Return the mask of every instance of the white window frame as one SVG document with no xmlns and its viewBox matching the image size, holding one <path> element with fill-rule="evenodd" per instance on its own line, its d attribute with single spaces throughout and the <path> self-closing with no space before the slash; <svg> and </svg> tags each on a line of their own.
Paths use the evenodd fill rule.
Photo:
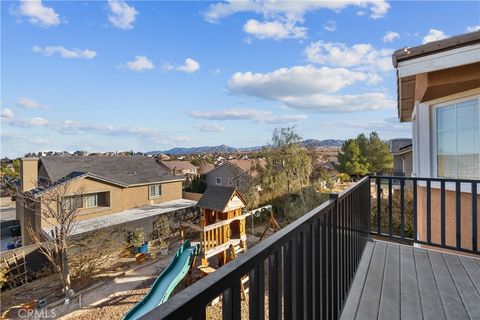
<svg viewBox="0 0 480 320">
<path fill-rule="evenodd" d="M 87 194 L 85 195 L 84 208 L 88 209 L 90 208 L 94 208 L 98 207 L 98 193 L 90 193 L 92 194 Z M 90 197 L 94 197 L 95 199 L 95 204 L 91 206 L 88 203 L 89 196 Z"/>
<path fill-rule="evenodd" d="M 443 178 L 438 176 L 437 150 L 437 117 L 436 119 L 437 112 L 437 108 L 439 108 L 467 101 L 476 99 L 480 109 L 480 95 L 474 95 L 472 96 L 466 97 L 458 99 L 455 99 L 447 101 L 432 105 L 431 112 L 431 144 L 432 166 L 432 170 L 431 175 L 435 178 Z M 480 111 L 478 120 L 480 124 Z M 480 125 L 479 127 L 480 132 Z M 480 177 L 477 178 L 480 179 Z"/>
<path fill-rule="evenodd" d="M 151 184 L 153 185 L 149 185 L 148 191 L 149 195 L 149 199 L 151 199 L 158 198 L 162 196 L 162 184 Z M 158 185 L 158 189 L 159 193 L 157 194 L 152 194 L 152 187 L 157 187 Z"/>
<path fill-rule="evenodd" d="M 77 209 L 82 209 L 84 208 L 83 203 L 81 196 L 65 196 L 63 200 L 64 211 L 65 210 L 71 210 L 75 209 L 74 205 L 76 201 L 79 206 L 75 208 Z"/>
<path fill-rule="evenodd" d="M 216 181 L 215 179 L 216 185 L 222 185 L 222 178 L 220 177 L 216 177 Z"/>
</svg>

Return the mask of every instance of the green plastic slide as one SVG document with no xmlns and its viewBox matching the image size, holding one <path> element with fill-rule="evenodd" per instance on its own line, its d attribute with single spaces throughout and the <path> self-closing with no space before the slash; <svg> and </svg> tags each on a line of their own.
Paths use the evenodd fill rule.
<svg viewBox="0 0 480 320">
<path fill-rule="evenodd" d="M 137 319 L 144 315 L 156 307 L 168 300 L 173 290 L 187 274 L 190 268 L 193 259 L 199 252 L 199 245 L 191 246 L 190 241 L 186 240 L 183 244 L 177 251 L 174 257 L 166 269 L 164 269 L 160 275 L 155 281 L 147 295 L 124 316 L 123 320 L 132 320 Z"/>
</svg>

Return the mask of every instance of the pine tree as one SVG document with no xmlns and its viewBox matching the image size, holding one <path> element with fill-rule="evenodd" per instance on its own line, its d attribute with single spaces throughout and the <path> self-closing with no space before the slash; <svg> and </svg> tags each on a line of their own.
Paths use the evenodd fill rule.
<svg viewBox="0 0 480 320">
<path fill-rule="evenodd" d="M 393 157 L 390 152 L 388 144 L 382 141 L 379 136 L 376 132 L 372 132 L 369 137 L 365 155 L 368 163 L 370 173 L 376 173 L 389 172 L 393 167 Z"/>
<path fill-rule="evenodd" d="M 356 139 L 348 139 L 343 145 L 341 151 L 338 155 L 338 163 L 337 170 L 342 173 L 345 173 L 353 177 L 358 177 L 364 175 L 368 172 L 368 166 L 365 158 L 362 154 L 359 147 Z"/>
</svg>

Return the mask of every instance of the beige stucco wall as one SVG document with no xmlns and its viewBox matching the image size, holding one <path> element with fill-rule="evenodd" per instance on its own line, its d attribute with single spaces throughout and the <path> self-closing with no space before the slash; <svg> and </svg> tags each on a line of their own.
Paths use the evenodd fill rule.
<svg viewBox="0 0 480 320">
<path fill-rule="evenodd" d="M 461 192 L 461 246 L 468 249 L 472 249 L 472 221 L 471 206 L 472 202 L 471 193 Z M 456 195 L 454 191 L 445 191 L 445 219 L 446 223 L 445 234 L 445 239 L 446 245 L 456 247 Z M 441 191 L 437 188 L 431 188 L 431 242 L 441 244 Z M 417 220 L 418 240 L 427 241 L 427 211 L 426 188 L 418 186 L 418 199 L 417 208 L 418 216 Z M 480 196 L 477 195 L 477 247 L 480 248 Z"/>
<path fill-rule="evenodd" d="M 22 186 L 22 191 L 28 191 L 37 187 L 38 173 L 38 158 L 22 158 L 20 168 L 20 174 Z"/>
<path fill-rule="evenodd" d="M 123 211 L 129 209 L 155 204 L 178 199 L 182 199 L 182 181 L 168 182 L 162 183 L 162 192 L 161 196 L 153 198 L 149 197 L 149 185 L 136 186 L 125 188 L 90 178 L 83 178 L 72 182 L 69 186 L 68 193 L 73 194 L 78 190 L 83 189 L 84 194 L 100 192 L 109 192 L 110 199 L 109 203 L 109 207 L 81 208 L 76 220 L 80 221 Z M 46 226 L 46 222 L 42 222 L 42 227 Z"/>
<path fill-rule="evenodd" d="M 203 194 L 199 193 L 190 192 L 186 192 L 184 191 L 182 195 L 184 199 L 194 200 L 195 201 L 199 201 Z"/>
</svg>

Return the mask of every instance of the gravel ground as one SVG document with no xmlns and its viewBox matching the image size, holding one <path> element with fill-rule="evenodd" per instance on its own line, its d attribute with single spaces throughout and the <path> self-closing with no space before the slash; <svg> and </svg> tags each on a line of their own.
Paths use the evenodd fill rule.
<svg viewBox="0 0 480 320">
<path fill-rule="evenodd" d="M 167 257 L 162 257 L 153 263 L 142 267 L 136 270 L 127 272 L 125 276 L 119 277 L 110 282 L 95 289 L 88 293 L 82 300 L 83 308 L 75 310 L 68 310 L 78 308 L 78 301 L 72 302 L 70 306 L 61 306 L 56 309 L 58 314 L 65 315 L 59 319 L 65 320 L 82 319 L 93 319 L 97 320 L 104 319 L 112 320 L 117 319 L 121 319 L 130 309 L 146 295 L 155 280 L 168 263 L 172 256 Z"/>
<path fill-rule="evenodd" d="M 221 301 L 216 304 L 212 306 L 207 307 L 206 312 L 206 319 L 211 320 L 221 320 L 222 318 L 222 305 Z M 247 299 L 241 301 L 241 319 L 249 319 L 249 314 L 248 293 L 247 295 Z M 265 309 L 264 308 L 265 315 L 265 319 L 268 318 L 268 296 L 266 295 L 264 299 L 265 299 L 265 305 L 264 303 Z"/>
<path fill-rule="evenodd" d="M 67 315 L 61 318 L 63 320 L 73 320 L 79 319 L 90 320 L 111 319 L 109 320 L 117 319 L 121 319 L 136 303 L 142 299 L 149 289 L 149 285 L 145 288 L 137 289 L 127 292 L 118 293 L 107 301 L 96 306 L 92 306 L 87 309 L 80 310 Z"/>
</svg>

